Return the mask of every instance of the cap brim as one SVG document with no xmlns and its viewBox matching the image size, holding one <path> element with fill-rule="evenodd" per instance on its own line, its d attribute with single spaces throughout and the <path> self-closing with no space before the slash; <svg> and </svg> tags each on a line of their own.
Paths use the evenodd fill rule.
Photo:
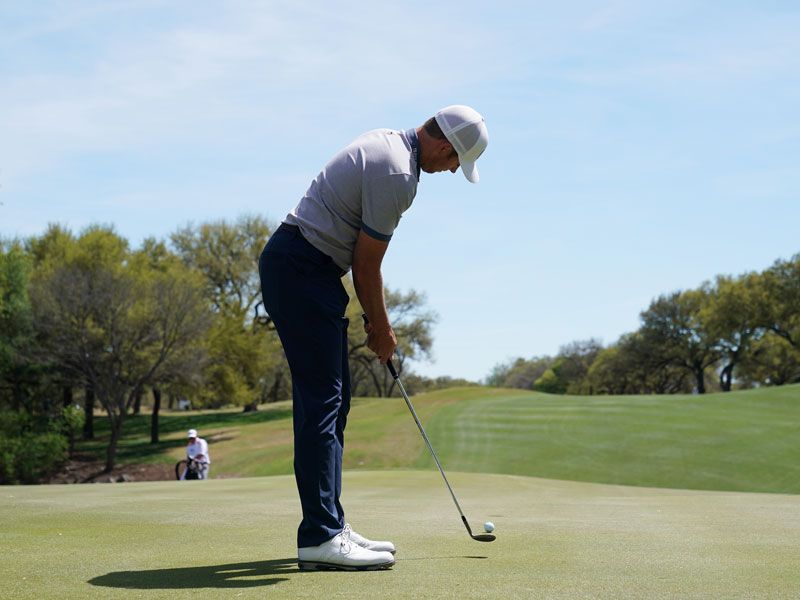
<svg viewBox="0 0 800 600">
<path fill-rule="evenodd" d="M 461 161 L 460 163 L 461 169 L 463 173 L 467 180 L 473 183 L 479 183 L 479 175 L 476 163 L 475 161 Z"/>
</svg>

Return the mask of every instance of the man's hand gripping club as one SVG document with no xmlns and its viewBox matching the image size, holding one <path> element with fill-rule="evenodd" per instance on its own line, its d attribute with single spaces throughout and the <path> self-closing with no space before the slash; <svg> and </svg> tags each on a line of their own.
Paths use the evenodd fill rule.
<svg viewBox="0 0 800 600">
<path fill-rule="evenodd" d="M 382 364 L 386 364 L 390 361 L 397 346 L 397 342 L 396 337 L 391 326 L 387 324 L 386 328 L 380 330 L 372 326 L 367 317 L 366 313 L 362 313 L 362 317 L 364 321 L 364 329 L 367 334 L 367 347 L 375 353 Z"/>
</svg>

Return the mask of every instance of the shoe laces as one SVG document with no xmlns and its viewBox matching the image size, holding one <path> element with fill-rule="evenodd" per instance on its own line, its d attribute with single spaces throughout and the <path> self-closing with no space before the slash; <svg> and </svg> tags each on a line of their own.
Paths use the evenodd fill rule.
<svg viewBox="0 0 800 600">
<path fill-rule="evenodd" d="M 344 554 L 350 554 L 352 547 L 352 542 L 350 536 L 352 530 L 349 524 L 346 524 L 344 528 L 340 534 L 340 548 Z"/>
</svg>

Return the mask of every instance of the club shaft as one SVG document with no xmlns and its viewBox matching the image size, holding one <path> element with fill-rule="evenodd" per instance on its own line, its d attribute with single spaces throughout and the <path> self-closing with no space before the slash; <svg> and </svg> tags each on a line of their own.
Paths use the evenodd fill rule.
<svg viewBox="0 0 800 600">
<path fill-rule="evenodd" d="M 451 487 L 436 453 L 430 442 L 414 408 L 399 378 L 393 373 L 394 378 L 422 436 L 435 462 L 446 485 L 464 523 L 471 535 L 471 529 L 468 524 L 465 516 Z"/>
<path fill-rule="evenodd" d="M 423 427 L 397 372 L 390 358 L 386 362 L 387 368 L 400 390 L 406 404 L 413 417 L 416 424 L 432 456 L 461 517 L 463 523 L 469 534 L 472 538 L 481 541 L 488 541 L 480 539 L 481 536 L 475 536 L 472 531 L 449 482 L 446 476 L 440 461 Z M 369 323 L 367 315 L 362 312 L 362 317 L 366 327 Z"/>
</svg>

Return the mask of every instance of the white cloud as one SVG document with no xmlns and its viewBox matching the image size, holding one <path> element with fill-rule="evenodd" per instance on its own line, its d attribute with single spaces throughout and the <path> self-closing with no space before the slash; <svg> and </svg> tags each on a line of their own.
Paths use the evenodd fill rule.
<svg viewBox="0 0 800 600">
<path fill-rule="evenodd" d="M 72 14 L 57 6 L 52 16 L 23 31 L 2 46 L 8 56 L 53 44 L 55 55 L 64 38 L 87 45 L 91 58 L 80 68 L 63 69 L 55 56 L 51 67 L 40 63 L 34 71 L 6 76 L 0 96 L 0 162 L 9 190 L 17 191 L 70 162 L 95 154 L 131 153 L 144 155 L 177 154 L 203 147 L 218 147 L 230 159 L 238 152 L 250 152 L 259 137 L 266 152 L 286 151 L 303 133 L 319 137 L 343 137 L 338 128 L 404 104 L 413 107 L 419 98 L 440 96 L 472 81 L 473 73 L 459 68 L 451 48 L 471 49 L 463 40 L 486 40 L 491 34 L 469 33 L 478 26 L 466 24 L 458 33 L 444 33 L 434 20 L 405 25 L 396 16 L 403 8 L 386 9 L 370 4 L 330 5 L 319 3 L 268 4 L 243 2 L 227 4 L 216 20 L 191 16 L 178 24 L 158 25 L 158 10 L 152 11 L 153 28 L 140 20 L 116 36 L 98 38 L 93 32 L 108 20 L 124 19 L 133 4 L 123 5 L 124 10 L 108 11 L 103 3 L 89 4 Z M 478 61 L 474 68 L 485 72 L 487 67 Z"/>
</svg>

